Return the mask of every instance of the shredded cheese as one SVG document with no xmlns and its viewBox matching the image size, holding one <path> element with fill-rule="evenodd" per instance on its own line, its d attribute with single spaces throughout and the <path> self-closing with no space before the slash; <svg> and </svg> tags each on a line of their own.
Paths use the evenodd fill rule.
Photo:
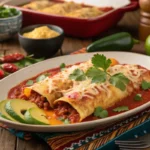
<svg viewBox="0 0 150 150">
<path fill-rule="evenodd" d="M 101 92 L 105 92 L 107 97 L 109 97 L 111 96 L 111 92 L 109 88 L 109 87 L 111 84 L 109 81 L 109 75 L 105 83 L 92 83 L 90 78 L 87 77 L 86 80 L 82 81 L 78 81 L 72 80 L 69 79 L 69 75 L 76 69 L 80 69 L 85 72 L 91 67 L 92 67 L 92 63 L 91 60 L 86 62 L 66 68 L 62 71 L 58 73 L 52 77 L 48 77 L 44 80 L 37 84 L 43 84 L 43 82 L 47 82 L 48 86 L 48 92 L 51 93 L 52 91 L 61 92 L 63 96 L 71 97 L 75 97 L 75 92 L 76 94 L 78 99 L 82 99 L 83 97 L 87 97 L 90 99 L 92 99 Z M 118 65 L 110 66 L 107 70 L 107 72 L 112 76 L 118 73 L 121 73 L 125 75 L 133 84 L 134 88 L 139 88 L 139 87 L 141 83 L 141 78 L 140 78 L 147 70 L 138 66 L 139 65 L 128 65 L 116 64 Z M 27 93 L 28 96 L 28 92 L 24 92 Z"/>
<path fill-rule="evenodd" d="M 109 97 L 111 96 L 111 92 L 108 87 L 110 86 L 110 85 L 109 81 L 108 83 L 109 77 L 105 83 L 91 83 L 91 79 L 87 78 L 86 80 L 82 81 L 73 81 L 73 85 L 71 89 L 68 90 L 70 91 L 62 91 L 62 92 L 64 96 L 68 96 L 76 92 L 80 93 L 82 96 L 81 100 L 83 97 L 87 97 L 91 99 L 92 99 L 102 91 L 106 93 L 107 97 Z M 133 84 L 134 88 L 139 88 L 140 83 L 140 76 L 142 76 L 142 74 L 146 72 L 146 69 L 142 68 L 141 68 L 137 65 L 117 65 L 109 67 L 108 72 L 110 75 L 114 75 L 118 73 L 123 73 Z"/>
</svg>

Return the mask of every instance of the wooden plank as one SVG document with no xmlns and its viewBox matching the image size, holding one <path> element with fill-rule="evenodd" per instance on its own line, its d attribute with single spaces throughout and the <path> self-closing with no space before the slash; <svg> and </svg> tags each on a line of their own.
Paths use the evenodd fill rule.
<svg viewBox="0 0 150 150">
<path fill-rule="evenodd" d="M 68 37 L 66 37 L 62 46 L 62 50 L 64 55 L 66 55 L 78 50 L 89 45 L 91 42 L 91 40 L 87 39 L 86 40 L 74 38 Z"/>
<path fill-rule="evenodd" d="M 15 150 L 16 137 L 7 131 L 3 129 L 0 129 L 0 149 L 3 150 Z"/>
<path fill-rule="evenodd" d="M 18 38 L 16 37 L 13 38 L 13 39 L 6 41 L 5 41 L 1 43 L 0 44 L 0 54 L 4 54 L 3 53 L 5 50 L 7 54 L 8 53 L 20 52 L 24 54 L 26 54 L 26 53 L 21 47 L 19 44 Z"/>
<path fill-rule="evenodd" d="M 22 139 L 17 139 L 16 150 L 50 150 L 50 148 L 44 141 L 37 139 L 33 139 L 28 141 L 20 140 Z"/>
</svg>

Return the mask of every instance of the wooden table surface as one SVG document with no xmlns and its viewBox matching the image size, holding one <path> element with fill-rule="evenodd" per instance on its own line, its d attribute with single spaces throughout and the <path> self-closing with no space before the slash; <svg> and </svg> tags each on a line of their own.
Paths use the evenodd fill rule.
<svg viewBox="0 0 150 150">
<path fill-rule="evenodd" d="M 50 149 L 43 141 L 35 139 L 33 139 L 29 141 L 25 141 L 21 140 L 8 132 L 8 131 L 5 130 L 0 128 L 0 150 L 46 150 Z M 140 14 L 138 9 L 137 11 L 126 13 L 125 15 L 118 24 L 118 25 L 104 33 L 98 36 L 101 37 L 116 32 L 123 31 L 127 31 L 131 33 L 134 37 L 138 38 L 138 29 Z M 93 39 L 86 39 L 86 40 L 74 38 L 66 37 L 65 39 L 62 47 L 63 55 L 69 54 L 71 52 L 75 51 L 79 49 L 87 46 Z M 1 43 L 0 44 L 0 53 L 4 53 L 2 52 L 6 51 L 6 53 L 19 52 L 25 53 L 23 49 L 20 46 L 18 42 L 17 38 L 15 38 L 7 42 Z M 144 50 L 144 42 L 140 42 L 140 44 L 134 46 L 132 50 L 134 52 L 141 53 L 145 53 Z"/>
</svg>

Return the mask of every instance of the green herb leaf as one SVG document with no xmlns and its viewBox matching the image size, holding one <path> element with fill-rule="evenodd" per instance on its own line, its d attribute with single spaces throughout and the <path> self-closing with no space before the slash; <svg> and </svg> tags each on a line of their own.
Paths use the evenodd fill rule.
<svg viewBox="0 0 150 150">
<path fill-rule="evenodd" d="M 30 86 L 34 84 L 34 81 L 32 80 L 28 80 L 26 83 L 27 86 Z"/>
<path fill-rule="evenodd" d="M 127 110 L 129 110 L 128 106 L 121 106 L 119 107 L 118 107 L 112 110 L 115 112 L 129 111 Z"/>
<path fill-rule="evenodd" d="M 108 117 L 108 111 L 103 109 L 102 107 L 97 107 L 96 109 L 95 107 L 94 116 L 102 118 L 104 118 Z"/>
<path fill-rule="evenodd" d="M 70 124 L 70 123 L 69 119 L 65 119 L 63 122 L 65 123 L 63 124 Z"/>
<path fill-rule="evenodd" d="M 20 69 L 33 64 L 41 61 L 45 59 L 43 58 L 37 59 L 33 58 L 26 56 L 28 57 L 26 57 L 18 62 L 17 62 L 13 64 L 17 65 Z"/>
<path fill-rule="evenodd" d="M 143 90 L 145 90 L 150 89 L 150 82 L 148 82 L 144 80 L 143 80 L 141 85 Z"/>
<path fill-rule="evenodd" d="M 45 79 L 47 76 L 43 74 L 44 75 L 41 75 L 36 78 L 36 82 L 39 82 Z"/>
<path fill-rule="evenodd" d="M 61 71 L 64 70 L 65 66 L 66 67 L 65 63 L 62 63 L 60 66 Z"/>
<path fill-rule="evenodd" d="M 95 67 L 100 68 L 102 68 L 105 72 L 110 65 L 111 63 L 111 60 L 106 58 L 102 53 L 102 55 L 98 54 L 95 54 L 93 58 L 92 57 L 92 62 Z"/>
<path fill-rule="evenodd" d="M 2 6 L 0 6 L 0 18 L 6 18 L 18 15 L 19 13 L 16 9 Z"/>
<path fill-rule="evenodd" d="M 142 99 L 142 95 L 140 94 L 136 94 L 134 98 L 135 101 L 141 101 Z"/>
<path fill-rule="evenodd" d="M 107 74 L 105 74 L 107 73 L 97 68 L 92 67 L 88 69 L 86 73 L 87 77 L 92 78 L 92 83 L 101 83 L 106 81 Z"/>
<path fill-rule="evenodd" d="M 86 79 L 86 75 L 85 74 L 82 70 L 78 69 L 75 69 L 72 74 L 69 75 L 69 79 L 75 80 L 78 81 L 82 81 Z"/>
<path fill-rule="evenodd" d="M 57 118 L 65 124 L 70 124 L 70 122 L 68 118 L 66 119 L 65 119 L 62 117 Z"/>
<path fill-rule="evenodd" d="M 46 72 L 44 75 L 47 77 L 51 75 L 51 73 L 50 72 Z"/>
<path fill-rule="evenodd" d="M 126 85 L 128 84 L 130 80 L 125 76 L 121 73 L 117 73 L 119 74 L 116 74 L 110 77 L 110 80 L 109 80 L 111 84 L 123 91 L 126 89 Z"/>
</svg>

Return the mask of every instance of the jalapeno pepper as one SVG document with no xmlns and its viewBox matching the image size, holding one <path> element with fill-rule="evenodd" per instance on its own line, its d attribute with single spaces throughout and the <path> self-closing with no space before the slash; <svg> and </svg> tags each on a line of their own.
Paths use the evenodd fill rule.
<svg viewBox="0 0 150 150">
<path fill-rule="evenodd" d="M 86 50 L 88 51 L 86 52 L 106 51 L 127 51 L 131 50 L 134 45 L 134 44 L 139 43 L 139 41 L 134 39 L 129 33 L 125 32 L 120 32 L 122 33 L 117 33 L 103 38 L 96 41 L 89 45 Z"/>
<path fill-rule="evenodd" d="M 147 56 L 148 55 L 150 55 L 150 34 L 146 39 L 145 44 L 145 48 Z"/>
</svg>

